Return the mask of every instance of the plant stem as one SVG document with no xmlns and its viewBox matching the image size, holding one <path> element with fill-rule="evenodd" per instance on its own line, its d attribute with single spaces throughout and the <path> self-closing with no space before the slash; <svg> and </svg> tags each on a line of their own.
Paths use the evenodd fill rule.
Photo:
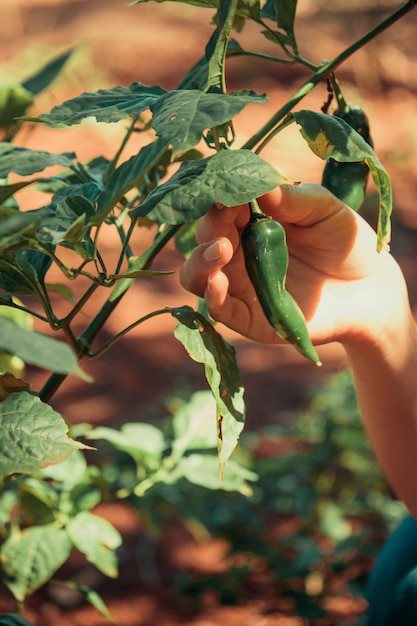
<svg viewBox="0 0 417 626">
<path fill-rule="evenodd" d="M 118 341 L 129 332 L 137 326 L 150 319 L 157 316 L 171 312 L 169 308 L 164 308 L 149 313 L 140 318 L 128 326 L 103 345 L 100 349 L 93 353 L 88 353 L 87 355 L 89 359 L 95 359 L 101 356 L 111 348 Z"/>
<path fill-rule="evenodd" d="M 135 279 L 126 278 L 119 281 L 98 313 L 77 339 L 77 345 L 79 346 L 78 357 L 80 359 L 88 353 L 94 340 L 105 324 L 125 294 L 135 281 Z M 154 241 L 144 253 L 138 257 L 130 260 L 130 270 L 148 269 L 156 256 L 160 252 L 179 229 L 182 225 L 168 225 L 165 229 L 157 234 Z M 48 401 L 54 394 L 67 377 L 67 374 L 63 374 L 53 373 L 46 382 L 44 386 L 38 394 L 41 400 Z"/>
<path fill-rule="evenodd" d="M 286 103 L 286 104 L 277 111 L 264 126 L 245 142 L 241 149 L 253 149 L 258 143 L 264 139 L 262 147 L 273 137 L 275 133 L 270 134 L 283 118 L 319 83 L 326 78 L 339 66 L 357 51 L 374 38 L 416 7 L 416 0 L 410 0 L 394 13 L 338 55 L 328 62 L 324 62 L 314 73 L 308 81 L 304 83 Z"/>
<path fill-rule="evenodd" d="M 106 178 L 108 179 L 115 169 L 117 165 L 119 159 L 130 137 L 134 131 L 137 121 L 139 116 L 135 116 L 132 121 L 130 125 L 127 129 L 124 137 L 118 150 L 109 165 L 106 174 Z"/>
</svg>

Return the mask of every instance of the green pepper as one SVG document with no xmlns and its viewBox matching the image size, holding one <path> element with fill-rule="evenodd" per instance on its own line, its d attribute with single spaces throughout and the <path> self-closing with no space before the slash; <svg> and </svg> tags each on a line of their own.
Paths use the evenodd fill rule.
<svg viewBox="0 0 417 626">
<path fill-rule="evenodd" d="M 341 163 L 331 158 L 327 160 L 323 173 L 322 184 L 328 189 L 337 197 L 354 210 L 358 212 L 364 201 L 369 172 L 368 166 L 364 161 L 360 162 L 345 162 Z M 341 118 L 346 122 L 363 137 L 368 144 L 372 146 L 372 140 L 370 134 L 369 123 L 367 117 L 361 108 L 353 105 L 347 105 L 343 113 L 338 108 L 334 113 L 334 115 Z"/>
<path fill-rule="evenodd" d="M 246 269 L 257 296 L 262 309 L 269 323 L 280 337 L 294 345 L 301 353 L 316 364 L 321 365 L 320 360 L 311 342 L 307 329 L 304 316 L 297 304 L 285 287 L 288 264 L 288 251 L 286 243 L 285 231 L 281 224 L 270 217 L 260 212 L 252 212 L 250 220 L 243 231 L 241 237 Z"/>
</svg>

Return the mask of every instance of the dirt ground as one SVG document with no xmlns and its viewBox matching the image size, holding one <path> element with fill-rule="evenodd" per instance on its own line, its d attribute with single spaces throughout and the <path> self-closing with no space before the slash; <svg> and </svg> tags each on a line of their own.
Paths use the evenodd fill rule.
<svg viewBox="0 0 417 626">
<path fill-rule="evenodd" d="M 37 106 L 49 110 L 52 105 L 82 92 L 138 81 L 171 89 L 200 56 L 212 30 L 209 12 L 175 3 L 146 3 L 127 8 L 121 0 L 3 0 L 0 7 L 0 81 L 24 80 L 47 59 L 64 50 L 76 46 L 76 50 L 63 75 Z M 392 177 L 395 204 L 392 251 L 406 272 L 412 305 L 417 307 L 417 213 L 415 202 L 417 195 L 417 53 L 415 47 L 416 10 L 345 64 L 339 75 L 352 98 L 364 105 L 372 121 L 372 132 L 377 153 Z M 95 381 L 91 386 L 69 377 L 52 403 L 72 423 L 86 421 L 110 425 L 136 419 L 153 419 L 164 415 L 166 397 L 178 390 L 207 388 L 201 367 L 190 360 L 172 336 L 173 323 L 159 320 L 133 332 L 102 359 L 84 365 Z M 117 582 L 95 580 L 119 626 L 210 626 L 226 622 L 233 626 L 304 626 L 307 622 L 284 611 L 266 582 L 260 591 L 243 600 L 240 606 L 224 607 L 213 597 L 205 598 L 197 615 L 179 603 L 169 585 L 153 587 L 137 581 L 137 564 L 127 561 Z M 246 390 L 248 430 L 273 422 L 287 423 L 305 404 L 315 386 L 324 384 L 329 374 L 347 365 L 344 354 L 337 345 L 320 348 L 323 366 L 320 370 L 304 362 L 292 349 L 259 347 L 225 330 L 223 335 L 234 344 Z M 298 37 L 307 55 L 317 61 L 331 57 L 377 22 L 393 3 L 369 0 L 361 5 L 374 8 L 366 16 L 350 2 L 325 3 L 318 0 L 299 1 Z M 256 91 L 269 93 L 269 103 L 255 110 L 249 106 L 238 118 L 237 130 L 241 143 L 280 106 L 307 77 L 302 70 L 296 71 L 251 61 L 243 65 L 235 62 L 228 78 L 231 90 L 249 85 Z M 62 132 L 36 127 L 24 144 L 53 151 L 75 150 L 81 160 L 101 154 L 112 156 L 120 136 L 120 127 L 87 123 Z M 138 307 L 145 311 L 165 306 L 194 305 L 194 298 L 183 291 L 176 278 L 135 287 L 107 328 L 109 335 L 130 324 Z M 263 155 L 291 180 L 319 182 L 323 163 L 308 153 L 301 138 L 294 133 L 272 142 Z M 53 592 L 33 597 L 25 614 L 39 626 L 50 626 L 58 622 L 63 626 L 100 626 L 106 622 L 86 604 L 73 606 Z M 173 527 L 164 558 L 183 568 L 197 561 L 202 569 L 215 569 L 226 559 L 224 543 L 215 541 L 199 546 L 180 528 Z M 140 523 L 130 511 L 115 503 L 103 512 L 134 545 L 140 534 Z M 364 607 L 349 598 L 340 598 L 334 618 L 351 625 Z M 319 110 L 327 95 L 324 84 L 303 101 L 302 107 Z M 178 268 L 181 261 L 171 248 L 164 253 L 168 268 Z M 8 592 L 0 586 L 0 613 L 12 606 Z M 39 372 L 28 372 L 37 389 L 44 380 Z M 242 35 L 249 43 L 256 34 L 252 28 Z M 369 210 L 374 206 L 371 184 Z M 91 571 L 81 569 L 81 575 L 92 576 Z"/>
</svg>

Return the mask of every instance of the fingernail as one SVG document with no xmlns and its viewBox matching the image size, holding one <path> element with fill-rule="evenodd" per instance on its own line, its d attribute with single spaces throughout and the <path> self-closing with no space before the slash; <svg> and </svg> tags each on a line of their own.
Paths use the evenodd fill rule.
<svg viewBox="0 0 417 626">
<path fill-rule="evenodd" d="M 203 255 L 205 260 L 209 262 L 214 262 L 220 259 L 221 255 L 221 252 L 219 244 L 219 240 L 217 240 L 210 244 L 210 245 L 205 251 Z"/>
</svg>

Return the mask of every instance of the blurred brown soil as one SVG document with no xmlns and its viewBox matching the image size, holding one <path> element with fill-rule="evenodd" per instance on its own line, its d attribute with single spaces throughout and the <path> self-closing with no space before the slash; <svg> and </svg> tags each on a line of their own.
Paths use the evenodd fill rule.
<svg viewBox="0 0 417 626">
<path fill-rule="evenodd" d="M 211 12 L 175 3 L 147 3 L 128 8 L 122 0 L 3 0 L 0 9 L 0 80 L 23 80 L 59 51 L 78 46 L 62 76 L 37 105 L 41 112 L 78 93 L 138 81 L 171 89 L 200 56 L 212 30 Z M 377 153 L 392 176 L 395 204 L 392 250 L 404 269 L 409 285 L 412 304 L 417 305 L 416 227 L 417 167 L 417 53 L 415 47 L 416 11 L 350 60 L 338 73 L 351 99 L 363 103 L 372 121 L 372 131 Z M 96 381 L 91 386 L 71 377 L 65 382 L 52 403 L 70 422 L 118 423 L 164 416 L 166 398 L 178 392 L 206 388 L 203 369 L 192 361 L 172 336 L 173 320 L 164 315 L 135 330 L 101 359 L 83 364 Z M 203 598 L 197 615 L 176 596 L 171 585 L 150 586 L 140 578 L 140 563 L 128 558 L 117 581 L 96 581 L 118 626 L 211 626 L 226 622 L 232 626 L 302 626 L 308 623 L 281 606 L 276 589 L 266 579 L 235 607 L 222 606 L 214 595 Z M 329 374 L 347 365 L 343 351 L 336 345 L 320 348 L 323 366 L 320 370 L 303 361 L 292 349 L 260 347 L 224 330 L 224 336 L 235 345 L 245 387 L 248 408 L 247 429 L 271 423 L 288 423 L 304 405 L 314 387 L 324 384 Z M 368 0 L 364 5 L 373 7 L 373 14 L 364 16 L 354 3 L 310 0 L 300 3 L 297 35 L 305 55 L 317 62 L 333 56 L 370 27 L 393 3 Z M 246 86 L 269 95 L 268 104 L 249 107 L 237 117 L 236 130 L 241 143 L 290 97 L 308 75 L 303 71 L 252 60 L 244 63 L 232 61 L 228 85 L 235 90 Z M 37 126 L 25 138 L 25 145 L 60 152 L 74 150 L 82 161 L 101 154 L 112 156 L 122 135 L 123 126 L 88 123 L 66 130 L 50 130 Z M 182 290 L 176 276 L 143 282 L 133 288 L 99 339 L 103 342 L 146 312 L 166 306 L 194 305 L 194 298 Z M 213 572 L 228 565 L 227 546 L 217 540 L 198 545 L 181 527 L 174 526 L 166 532 L 163 566 Z M 262 153 L 290 180 L 320 182 L 322 163 L 308 152 L 296 129 L 286 131 Z M 25 614 L 39 626 L 100 626 L 106 622 L 86 604 L 68 607 L 53 594 L 47 597 L 42 593 L 33 597 Z M 141 532 L 140 522 L 132 512 L 117 503 L 102 508 L 103 513 L 122 530 L 133 553 L 137 548 Z M 353 624 L 364 605 L 343 594 L 330 607 L 340 624 Z M 314 90 L 301 105 L 319 111 L 327 96 L 325 85 Z M 178 269 L 182 259 L 170 248 L 157 261 L 161 269 Z M 4 588 L 0 586 L 0 611 L 11 610 L 12 602 Z M 44 381 L 40 372 L 28 372 L 37 390 Z M 241 35 L 249 46 L 257 31 L 250 27 Z M 371 184 L 368 211 L 372 213 L 376 205 Z M 114 241 L 109 237 L 105 252 L 111 260 Z M 99 300 L 90 303 L 85 319 L 98 307 Z M 267 53 L 268 43 L 261 43 Z"/>
</svg>

